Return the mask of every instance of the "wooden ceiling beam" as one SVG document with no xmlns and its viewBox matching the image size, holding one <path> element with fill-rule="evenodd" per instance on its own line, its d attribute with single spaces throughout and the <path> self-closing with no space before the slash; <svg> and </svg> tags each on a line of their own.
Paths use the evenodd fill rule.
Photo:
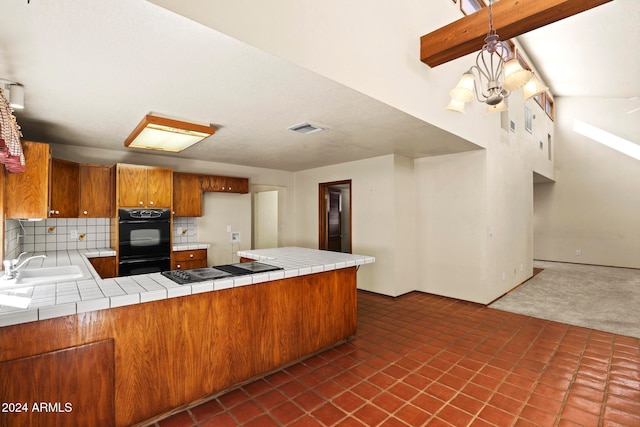
<svg viewBox="0 0 640 427">
<path fill-rule="evenodd" d="M 613 0 L 501 0 L 492 5 L 493 23 L 501 40 L 507 40 L 549 24 L 612 1 Z M 420 42 L 420 57 L 422 62 L 432 67 L 445 63 L 481 49 L 489 28 L 488 10 L 484 8 L 421 37 Z"/>
</svg>

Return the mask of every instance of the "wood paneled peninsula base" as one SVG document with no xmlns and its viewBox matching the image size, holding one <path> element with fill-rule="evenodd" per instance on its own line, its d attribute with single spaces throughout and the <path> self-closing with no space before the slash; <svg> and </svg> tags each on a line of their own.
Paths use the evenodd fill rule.
<svg viewBox="0 0 640 427">
<path fill-rule="evenodd" d="M 0 426 L 70 425 L 131 426 L 217 393 L 344 340 L 356 332 L 356 266 L 226 289 L 9 326 L 0 329 L 0 401 L 6 411 L 0 414 Z"/>
</svg>

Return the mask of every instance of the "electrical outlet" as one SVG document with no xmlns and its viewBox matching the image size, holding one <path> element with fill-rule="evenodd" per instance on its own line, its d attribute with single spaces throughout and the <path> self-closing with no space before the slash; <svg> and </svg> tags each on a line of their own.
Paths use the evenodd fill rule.
<svg viewBox="0 0 640 427">
<path fill-rule="evenodd" d="M 240 243 L 240 232 L 231 232 L 231 243 Z"/>
<path fill-rule="evenodd" d="M 76 230 L 71 230 L 69 233 L 69 237 L 72 239 L 78 239 L 78 231 Z"/>
<path fill-rule="evenodd" d="M 581 256 L 581 251 L 582 250 L 578 249 L 576 251 L 576 256 Z"/>
</svg>

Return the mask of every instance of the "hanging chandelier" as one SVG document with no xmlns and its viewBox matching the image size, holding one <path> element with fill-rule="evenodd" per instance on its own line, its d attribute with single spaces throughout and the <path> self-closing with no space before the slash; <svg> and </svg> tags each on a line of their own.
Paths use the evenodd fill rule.
<svg viewBox="0 0 640 427">
<path fill-rule="evenodd" d="M 523 87 L 524 101 L 548 89 L 537 78 L 530 70 L 524 69 L 507 44 L 499 40 L 499 36 L 493 26 L 492 1 L 490 0 L 488 8 L 489 18 L 489 31 L 485 39 L 485 43 L 476 58 L 476 63 L 463 74 L 456 87 L 449 92 L 451 100 L 445 109 L 464 113 L 465 104 L 472 101 L 475 97 L 478 101 L 487 104 L 487 112 L 498 112 L 507 110 L 505 100 L 513 91 Z"/>
</svg>

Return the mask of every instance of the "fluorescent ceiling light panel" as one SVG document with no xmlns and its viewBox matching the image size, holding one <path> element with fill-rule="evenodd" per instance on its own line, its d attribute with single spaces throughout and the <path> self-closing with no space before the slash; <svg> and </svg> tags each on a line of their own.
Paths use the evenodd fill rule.
<svg viewBox="0 0 640 427">
<path fill-rule="evenodd" d="M 171 152 L 179 152 L 214 134 L 216 129 L 214 127 L 192 123 L 150 115 L 146 115 L 124 143 L 125 147 Z"/>
<path fill-rule="evenodd" d="M 594 126 L 588 124 L 579 120 L 574 120 L 574 131 L 606 146 L 640 161 L 640 146 L 632 142 L 612 134 Z"/>
</svg>

